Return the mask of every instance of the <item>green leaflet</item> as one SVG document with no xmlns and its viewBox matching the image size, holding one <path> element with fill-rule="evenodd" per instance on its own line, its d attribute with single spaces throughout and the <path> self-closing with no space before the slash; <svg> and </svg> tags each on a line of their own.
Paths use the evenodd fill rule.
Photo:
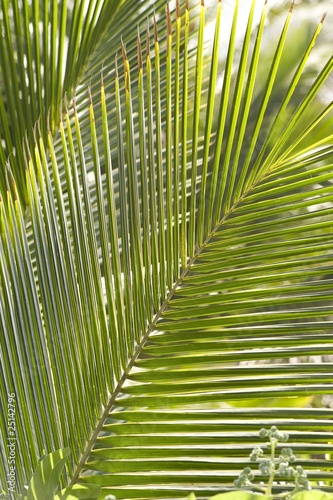
<svg viewBox="0 0 333 500">
<path fill-rule="evenodd" d="M 265 495 L 257 493 L 247 492 L 243 492 L 239 491 L 237 492 L 233 492 L 221 494 L 215 495 L 217 496 L 212 497 L 212 500 L 236 500 L 236 498 L 240 500 L 270 500 L 272 497 L 269 495 Z"/>
<path fill-rule="evenodd" d="M 333 494 L 327 493 L 317 490 L 310 490 L 312 491 L 300 492 L 296 494 L 292 497 L 292 500 L 329 500 L 333 498 Z"/>
<path fill-rule="evenodd" d="M 64 466 L 70 455 L 70 450 L 68 449 L 58 450 L 47 455 L 41 459 L 28 484 L 26 493 L 17 497 L 23 500 L 71 500 L 84 498 L 88 500 L 97 499 L 100 495 L 101 491 L 99 487 L 95 485 L 76 485 L 64 489 L 56 493 L 59 488 L 60 477 L 63 471 Z"/>
<path fill-rule="evenodd" d="M 236 472 L 246 467 L 260 426 L 277 425 L 288 432 L 312 483 L 332 481 L 332 409 L 317 408 L 322 396 L 332 394 L 332 249 L 332 137 L 328 115 L 331 104 L 321 105 L 318 93 L 333 69 L 333 59 L 328 61 L 305 93 L 297 87 L 322 23 L 306 46 L 299 65 L 290 76 L 289 87 L 276 94 L 276 78 L 287 42 L 291 8 L 262 81 L 257 81 L 262 58 L 266 2 L 257 27 L 253 22 L 255 2 L 251 6 L 245 37 L 237 52 L 238 2 L 234 11 L 225 61 L 218 59 L 219 30 L 226 29 L 222 2 L 217 2 L 216 34 L 211 46 L 205 43 L 205 20 L 209 18 L 204 2 L 179 4 L 164 18 L 156 1 L 156 16 L 132 33 L 149 6 L 144 2 L 124 2 L 119 6 L 119 26 L 124 32 L 123 44 L 105 31 L 101 41 L 93 26 L 106 26 L 98 14 L 110 15 L 114 1 L 84 4 L 75 2 L 71 25 L 75 43 L 68 48 L 70 59 L 85 62 L 90 41 L 95 50 L 71 102 L 65 102 L 58 126 L 54 110 L 36 126 L 22 154 L 27 195 L 25 202 L 15 193 L 18 188 L 9 175 L 0 204 L 0 349 L 1 443 L 7 440 L 6 402 L 9 393 L 16 396 L 17 486 L 21 489 L 45 452 L 70 448 L 72 458 L 66 472 L 74 492 L 86 494 L 85 484 L 102 485 L 104 496 L 114 494 L 118 498 L 184 498 L 192 490 L 198 497 L 209 497 L 218 490 L 230 490 Z M 64 45 L 58 38 L 67 29 L 65 1 L 44 12 L 51 30 L 33 33 L 34 39 L 23 37 L 18 10 L 13 11 L 19 43 L 17 53 L 26 53 L 26 67 L 32 79 L 34 46 L 41 42 L 49 59 L 36 78 L 35 108 L 60 98 L 62 86 L 42 85 L 48 74 L 55 80 Z M 5 141 L 33 124 L 19 116 L 12 133 L 9 124 L 4 130 Z M 28 34 L 32 14 L 38 26 L 39 1 L 17 3 L 36 9 L 22 18 Z M 78 76 L 79 67 L 67 66 L 64 77 L 69 86 Z M 6 43 L 9 55 L 15 51 L 5 38 L 0 43 L 0 56 Z M 15 94 L 20 93 L 14 81 L 10 109 L 15 109 Z M 10 19 L 5 15 L 3 33 L 10 35 Z M 10 88 L 9 76 L 17 66 L 9 65 L 5 88 Z M 6 468 L 0 468 L 1 486 L 6 484 Z M 306 408 L 293 408 L 293 401 L 306 401 Z M 0 446 L 1 461 L 6 464 L 6 449 Z M 7 114 L 0 100 L 1 117 Z M 30 99 L 22 88 L 23 102 Z M 56 30 L 50 20 L 60 20 Z"/>
<path fill-rule="evenodd" d="M 64 466 L 70 454 L 70 450 L 68 449 L 54 451 L 41 459 L 28 485 L 27 495 L 26 493 L 27 500 L 35 500 L 42 497 L 46 500 L 52 500 L 54 495 L 55 494 L 59 484 L 59 480 Z"/>
<path fill-rule="evenodd" d="M 99 487 L 95 485 L 84 485 L 86 486 L 76 484 L 70 487 L 66 488 L 62 490 L 57 494 L 53 498 L 53 500 L 69 500 L 82 499 L 91 500 L 96 499 L 100 497 L 101 491 Z"/>
<path fill-rule="evenodd" d="M 87 64 L 90 78 L 97 63 L 99 72 L 105 57 L 101 48 L 115 38 L 119 41 L 121 34 L 125 39 L 128 34 L 127 20 L 131 17 L 137 21 L 137 1 L 109 0 L 91 0 L 87 3 L 62 0 L 58 2 L 34 0 L 30 1 L 1 0 L 2 17 L 0 21 L 0 28 L 3 35 L 0 42 L 0 79 L 3 90 L 0 96 L 1 135 L 0 152 L 1 165 L 0 174 L 0 192 L 5 195 L 8 186 L 6 180 L 10 170 L 15 180 L 17 192 L 27 202 L 26 182 L 24 168 L 25 154 L 23 145 L 26 134 L 32 148 L 34 141 L 34 127 L 37 121 L 45 141 L 48 127 L 54 132 L 57 128 L 65 96 L 69 96 L 86 74 Z M 149 4 L 141 9 L 140 19 L 145 20 L 151 8 Z M 155 5 L 155 12 L 163 10 L 165 0 L 159 0 Z M 9 169 L 4 166 L 7 161 Z"/>
<path fill-rule="evenodd" d="M 260 494 L 261 493 L 254 493 L 242 491 L 231 492 L 218 494 L 210 498 L 210 500 L 270 500 L 274 498 L 273 496 Z M 300 492 L 296 494 L 291 497 L 292 500 L 328 500 L 333 498 L 332 494 L 322 492 L 318 490 L 310 490 L 312 491 Z M 186 500 L 195 500 L 196 496 L 192 493 Z"/>
<path fill-rule="evenodd" d="M 258 493 L 249 492 L 243 491 L 237 491 L 233 492 L 221 493 L 213 496 L 210 500 L 271 500 L 274 498 L 273 497 L 269 495 L 265 495 Z M 188 498 L 187 500 L 195 500 L 195 495 L 191 494 Z"/>
</svg>

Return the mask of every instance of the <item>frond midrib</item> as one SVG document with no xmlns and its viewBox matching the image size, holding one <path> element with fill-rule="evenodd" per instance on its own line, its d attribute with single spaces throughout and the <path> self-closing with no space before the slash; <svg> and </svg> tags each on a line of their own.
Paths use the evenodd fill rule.
<svg viewBox="0 0 333 500">
<path fill-rule="evenodd" d="M 191 270 L 192 266 L 210 241 L 226 220 L 244 199 L 261 180 L 266 175 L 263 175 L 244 193 L 241 196 L 229 209 L 211 231 L 201 245 L 197 249 L 193 257 L 189 259 L 186 266 L 182 271 L 179 277 L 156 313 L 152 321 L 148 326 L 147 330 L 128 363 L 117 385 L 110 398 L 109 402 L 105 408 L 101 417 L 81 457 L 71 481 L 70 485 L 74 484 L 79 480 L 80 474 L 97 440 L 98 436 L 102 429 L 105 421 L 108 417 L 112 408 L 115 403 L 118 396 L 121 392 L 130 372 L 141 353 L 150 335 L 154 330 L 156 325 L 164 313 L 178 288 Z"/>
<path fill-rule="evenodd" d="M 136 348 L 134 353 L 128 363 L 115 389 L 112 394 L 108 404 L 105 409 L 89 441 L 78 465 L 71 481 L 71 486 L 79 479 L 80 473 L 94 445 L 108 415 L 117 398 L 120 393 L 135 362 L 139 356 L 145 344 L 155 327 L 155 326 L 168 306 L 170 301 L 179 285 L 189 271 L 191 265 L 194 258 L 193 258 L 180 276 L 155 315 L 140 343 Z"/>
</svg>

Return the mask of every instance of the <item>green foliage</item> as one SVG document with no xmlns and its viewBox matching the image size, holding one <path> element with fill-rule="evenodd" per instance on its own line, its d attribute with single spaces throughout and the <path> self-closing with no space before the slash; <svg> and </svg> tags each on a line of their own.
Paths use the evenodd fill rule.
<svg viewBox="0 0 333 500">
<path fill-rule="evenodd" d="M 2 0 L 1 5 L 0 31 L 2 36 L 0 42 L 0 118 L 1 122 L 0 141 L 0 193 L 4 194 L 14 181 L 17 195 L 26 203 L 27 197 L 25 170 L 25 140 L 32 148 L 34 143 L 34 129 L 38 121 L 38 127 L 46 141 L 48 129 L 56 133 L 65 95 L 68 99 L 75 90 L 85 72 L 90 59 L 95 51 L 102 53 L 100 45 L 109 43 L 115 36 L 118 50 L 120 35 L 126 36 L 129 28 L 124 21 L 134 19 L 136 23 L 146 19 L 148 6 L 142 5 L 138 16 L 137 11 L 139 4 L 136 0 L 110 0 L 104 1 L 96 0 L 82 1 L 24 0 L 20 3 L 16 0 Z M 165 3 L 159 0 L 155 6 L 157 13 Z M 105 57 L 100 53 L 98 72 Z M 94 58 L 88 78 L 90 78 L 96 58 Z"/>
<path fill-rule="evenodd" d="M 279 497 L 244 491 L 234 491 L 232 492 L 222 493 L 214 496 L 209 499 L 211 500 L 271 500 L 281 498 Z M 318 490 L 307 491 L 299 492 L 291 497 L 289 498 L 292 500 L 329 500 L 333 498 L 332 494 L 322 492 Z M 186 500 L 194 500 L 196 499 L 195 495 L 191 494 Z"/>
<path fill-rule="evenodd" d="M 60 476 L 70 453 L 69 448 L 62 450 L 58 450 L 47 455 L 40 461 L 28 485 L 28 489 L 26 493 L 27 500 L 31 500 L 44 497 L 47 500 L 52 500 L 55 493 L 59 485 Z"/>
<path fill-rule="evenodd" d="M 99 486 L 92 484 L 82 485 L 77 484 L 63 489 L 53 497 L 53 500 L 71 500 L 80 499 L 93 500 L 99 498 L 101 493 L 101 489 Z"/>
<path fill-rule="evenodd" d="M 16 493 L 20 493 L 43 455 L 70 448 L 71 454 L 61 479 L 62 495 L 82 495 L 89 483 L 102 488 L 101 498 L 183 498 L 192 490 L 199 497 L 209 497 L 217 490 L 230 495 L 235 475 L 250 464 L 248 456 L 262 427 L 279 426 L 288 432 L 290 444 L 312 483 L 331 489 L 332 409 L 312 406 L 313 398 L 332 393 L 332 275 L 332 195 L 333 135 L 331 124 L 332 102 L 322 98 L 320 92 L 332 74 L 333 57 L 322 64 L 306 88 L 301 86 L 308 60 L 322 28 L 322 19 L 305 45 L 293 72 L 283 71 L 285 87 L 278 80 L 293 9 L 287 9 L 285 23 L 268 58 L 263 58 L 267 3 L 263 2 L 259 23 L 255 22 L 255 1 L 251 2 L 247 28 L 240 42 L 238 37 L 240 2 L 236 2 L 232 21 L 226 16 L 222 2 L 216 2 L 216 34 L 210 46 L 205 41 L 206 7 L 198 2 L 178 4 L 165 16 L 165 0 L 154 2 L 155 18 L 146 16 L 154 7 L 144 0 L 68 2 L 74 18 L 66 17 L 67 2 L 47 2 L 48 10 L 42 11 L 43 1 L 6 1 L 0 21 L 16 28 L 14 40 L 4 26 L 0 46 L 2 79 L 8 64 L 14 82 L 0 102 L 0 113 L 5 126 L 1 139 L 2 191 L 0 206 L 0 426 L 1 488 L 7 492 L 8 456 L 6 442 L 13 432 Z M 229 33 L 227 58 L 219 58 L 219 32 Z M 68 38 L 69 43 L 65 73 L 58 84 L 59 64 Z M 74 100 L 64 99 L 64 93 L 75 85 Z M 276 454 L 288 459 L 281 443 L 276 443 Z M 14 180 L 6 167 L 6 155 L 11 152 L 9 159 Z M 293 408 L 293 400 L 306 402 L 305 407 Z M 27 82 L 35 83 L 30 96 Z M 42 50 L 37 42 L 43 32 Z M 28 140 L 22 142 L 26 125 Z M 133 25 L 139 28 L 133 40 Z M 22 74 L 15 84 L 16 70 Z"/>
<path fill-rule="evenodd" d="M 292 500 L 329 500 L 333 498 L 333 494 L 327 493 L 317 490 L 311 490 L 313 491 L 308 492 L 310 491 L 299 492 L 293 496 Z"/>
<path fill-rule="evenodd" d="M 272 497 L 268 495 L 264 495 L 260 493 L 247 492 L 243 491 L 234 491 L 236 492 L 231 492 L 219 494 L 212 497 L 211 500 L 270 500 L 273 498 Z"/>
<path fill-rule="evenodd" d="M 93 485 L 76 485 L 63 489 L 57 493 L 60 482 L 60 477 L 63 471 L 64 466 L 70 455 L 70 451 L 67 447 L 67 449 L 55 451 L 45 456 L 41 459 L 28 484 L 26 491 L 22 495 L 18 495 L 17 499 L 26 500 L 66 500 L 83 499 L 91 500 L 99 498 L 101 491 L 100 487 Z"/>
</svg>

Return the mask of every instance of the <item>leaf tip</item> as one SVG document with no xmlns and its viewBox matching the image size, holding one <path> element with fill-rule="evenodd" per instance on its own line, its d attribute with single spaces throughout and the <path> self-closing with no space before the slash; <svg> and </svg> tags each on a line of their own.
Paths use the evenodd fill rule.
<svg viewBox="0 0 333 500">
<path fill-rule="evenodd" d="M 293 0 L 291 5 L 290 8 L 290 14 L 293 10 L 295 5 L 295 0 Z"/>
<path fill-rule="evenodd" d="M 140 37 L 139 32 L 138 30 L 137 37 L 137 50 L 138 64 L 138 68 L 140 72 L 142 68 L 143 67 L 142 60 L 142 53 Z"/>
<path fill-rule="evenodd" d="M 73 96 L 72 101 L 72 103 L 74 115 L 75 117 L 77 114 L 76 99 L 76 98 L 77 97 Z"/>
<path fill-rule="evenodd" d="M 177 0 L 176 3 L 176 16 L 178 20 L 181 16 L 181 13 L 180 4 L 179 0 Z"/>
<path fill-rule="evenodd" d="M 46 121 L 47 133 L 49 134 L 51 132 L 50 123 L 50 110 L 49 108 L 47 115 Z M 59 115 L 60 121 L 62 121 L 62 106 L 60 106 Z"/>
<path fill-rule="evenodd" d="M 115 76 L 117 80 L 118 78 L 118 54 L 116 51 L 115 58 Z"/>
<path fill-rule="evenodd" d="M 36 122 L 33 127 L 32 134 L 33 132 L 33 136 L 34 146 L 38 145 L 37 144 L 37 131 L 36 133 L 37 127 L 37 122 Z"/>
<path fill-rule="evenodd" d="M 124 62 L 124 63 L 126 62 L 128 58 L 127 57 L 125 46 L 122 39 L 121 40 L 121 44 L 122 54 Z"/>
<path fill-rule="evenodd" d="M 166 10 L 167 28 L 167 35 L 170 36 L 172 35 L 172 23 L 171 19 L 170 10 L 169 1 L 166 6 Z"/>
<path fill-rule="evenodd" d="M 88 93 L 89 105 L 92 106 L 92 96 L 91 91 L 91 87 L 89 84 L 88 89 Z"/>
<path fill-rule="evenodd" d="M 10 169 L 10 168 L 8 164 L 8 161 L 6 161 L 5 179 L 5 183 L 6 187 L 7 197 L 10 190 L 8 177 L 8 173 Z M 23 149 L 23 153 L 25 161 L 25 169 L 27 172 L 27 165 L 26 154 L 24 148 Z"/>
<path fill-rule="evenodd" d="M 146 36 L 146 54 L 147 58 L 150 57 L 150 36 L 149 23 L 147 23 Z"/>
<path fill-rule="evenodd" d="M 64 106 L 65 114 L 68 115 L 68 96 L 66 91 L 64 95 L 63 102 Z M 62 109 L 60 109 L 60 121 L 62 122 L 63 119 L 62 114 Z M 51 133 L 51 129 L 49 129 L 50 131 Z"/>
<path fill-rule="evenodd" d="M 28 155 L 28 156 L 30 160 L 30 148 L 27 132 L 27 130 L 24 137 L 25 147 L 26 145 L 26 151 Z"/>
<path fill-rule="evenodd" d="M 104 60 L 102 61 L 101 74 L 101 87 L 104 87 Z"/>
<path fill-rule="evenodd" d="M 320 23 L 321 24 L 323 24 L 327 16 L 327 12 L 325 12 L 322 17 Z"/>
<path fill-rule="evenodd" d="M 125 83 L 125 87 L 128 92 L 129 90 L 129 75 L 130 71 L 129 62 L 126 51 L 124 43 L 122 41 L 122 52 L 124 67 Z"/>
<path fill-rule="evenodd" d="M 157 22 L 155 14 L 154 15 L 154 40 L 156 45 L 159 42 L 158 35 Z"/>
</svg>

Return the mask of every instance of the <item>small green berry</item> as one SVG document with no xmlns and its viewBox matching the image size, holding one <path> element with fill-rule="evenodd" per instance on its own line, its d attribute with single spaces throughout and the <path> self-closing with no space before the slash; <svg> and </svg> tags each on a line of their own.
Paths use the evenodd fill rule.
<svg viewBox="0 0 333 500">
<path fill-rule="evenodd" d="M 234 486 L 237 488 L 241 488 L 241 487 L 246 485 L 252 480 L 254 476 L 253 477 L 252 471 L 250 467 L 247 467 L 243 469 L 238 478 L 234 481 Z"/>
<path fill-rule="evenodd" d="M 281 442 L 287 442 L 289 438 L 289 435 L 286 433 L 282 433 L 282 432 L 278 434 L 278 440 Z"/>
<path fill-rule="evenodd" d="M 264 438 L 268 436 L 268 430 L 264 428 L 262 428 L 259 432 L 259 434 L 260 438 Z"/>
<path fill-rule="evenodd" d="M 295 470 L 294 468 L 289 466 L 288 463 L 289 462 L 282 462 L 279 467 L 278 472 L 277 470 L 278 475 L 285 477 L 293 477 Z"/>
<path fill-rule="evenodd" d="M 281 456 L 288 457 L 292 454 L 292 450 L 289 448 L 282 448 L 281 451 Z"/>
<path fill-rule="evenodd" d="M 258 457 L 263 456 L 264 452 L 261 448 L 257 446 L 253 449 L 251 454 L 250 455 L 250 460 L 253 461 L 257 461 Z"/>
<path fill-rule="evenodd" d="M 283 460 L 294 461 L 295 459 L 295 455 L 294 457 L 293 452 L 291 448 L 282 448 L 280 455 L 280 456 Z"/>
<path fill-rule="evenodd" d="M 265 476 L 269 476 L 271 474 L 272 468 L 272 464 L 270 460 L 265 460 L 260 462 L 259 467 L 260 472 Z"/>
</svg>

